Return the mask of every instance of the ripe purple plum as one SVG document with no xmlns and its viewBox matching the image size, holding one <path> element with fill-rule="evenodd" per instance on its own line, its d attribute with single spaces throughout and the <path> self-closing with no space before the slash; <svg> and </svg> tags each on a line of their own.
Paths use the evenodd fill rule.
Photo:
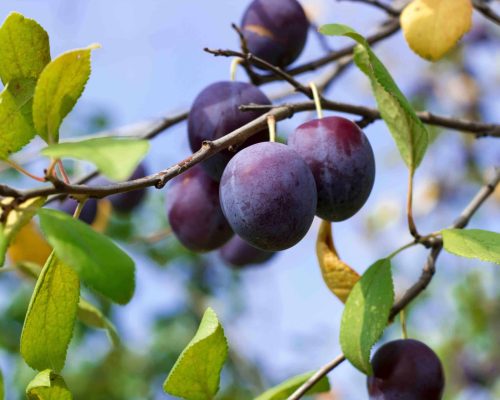
<svg viewBox="0 0 500 400">
<path fill-rule="evenodd" d="M 274 252 L 261 250 L 249 244 L 237 235 L 235 235 L 230 241 L 220 248 L 219 253 L 224 262 L 235 267 L 241 267 L 258 264 L 262 264 L 270 260 L 276 253 Z"/>
<path fill-rule="evenodd" d="M 187 248 L 196 252 L 205 252 L 213 250 L 221 246 L 231 238 L 233 233 L 221 209 L 219 199 L 219 183 L 211 179 L 200 165 L 197 165 L 172 180 L 167 192 L 167 209 L 168 217 L 172 230 L 181 243 Z"/>
<path fill-rule="evenodd" d="M 326 220 L 333 221 L 342 221 L 348 219 L 360 210 L 367 200 L 373 187 L 375 176 L 375 164 L 373 151 L 368 139 L 363 132 L 356 124 L 349 120 L 341 117 L 328 117 L 309 121 L 299 126 L 289 137 L 288 143 L 308 164 L 314 176 L 318 192 L 318 203 L 316 215 Z"/>
<path fill-rule="evenodd" d="M 410 339 L 396 340 L 385 344 L 376 352 L 371 362 L 374 375 L 367 378 L 367 382 L 370 399 L 375 400 L 440 400 L 443 394 L 444 386 L 444 375 L 441 363 L 436 354 L 426 345 L 419 341 Z"/>
<path fill-rule="evenodd" d="M 219 138 L 250 122 L 267 111 L 259 110 L 244 112 L 239 110 L 240 105 L 252 103 L 267 105 L 271 104 L 270 100 L 255 86 L 245 82 L 221 81 L 212 84 L 205 88 L 196 98 L 191 108 L 188 119 L 188 135 L 191 148 L 193 152 L 199 150 L 205 140 L 211 141 Z M 235 151 L 225 150 L 207 160 L 202 164 L 208 174 L 215 180 L 219 180 L 227 163 L 235 155 Z M 240 149 L 253 144 L 267 140 L 269 134 L 267 129 L 255 134 L 238 147 Z"/>
<path fill-rule="evenodd" d="M 279 251 L 293 246 L 304 237 L 313 221 L 317 199 L 316 188 L 313 175 L 304 160 L 288 146 L 273 142 L 267 142 L 253 145 L 242 150 L 228 163 L 221 180 L 220 191 L 221 206 L 226 217 L 234 232 L 253 246 L 266 251 Z"/>
<path fill-rule="evenodd" d="M 97 212 L 97 199 L 91 198 L 86 201 L 82 210 L 80 214 L 79 219 L 88 224 L 92 224 L 95 219 Z M 57 207 L 59 210 L 71 215 L 73 215 L 77 207 L 78 203 L 75 199 L 71 198 L 67 198 L 67 199 L 59 203 Z"/>
<path fill-rule="evenodd" d="M 246 10 L 241 23 L 243 34 L 246 40 L 249 51 L 253 54 L 276 66 L 285 67 L 295 61 L 301 53 L 306 43 L 309 26 L 309 22 L 301 5 L 295 0 L 254 0 Z"/>
<path fill-rule="evenodd" d="M 144 198 L 146 194 L 146 189 L 140 189 L 133 191 L 115 194 L 109 197 L 109 201 L 110 200 L 114 209 L 122 213 L 128 213 L 134 210 L 140 205 Z M 143 163 L 141 163 L 127 180 L 133 180 L 141 178 L 147 175 L 147 171 Z"/>
</svg>

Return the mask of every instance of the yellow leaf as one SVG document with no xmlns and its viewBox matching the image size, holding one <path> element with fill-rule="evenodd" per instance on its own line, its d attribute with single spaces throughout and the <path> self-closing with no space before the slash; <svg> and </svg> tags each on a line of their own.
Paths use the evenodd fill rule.
<svg viewBox="0 0 500 400">
<path fill-rule="evenodd" d="M 403 32 L 406 40 L 409 46 L 415 53 L 428 60 L 435 61 L 444 56 L 471 27 L 472 23 L 472 5 L 471 0 L 414 0 L 403 10 L 400 19 Z"/>
<path fill-rule="evenodd" d="M 112 206 L 109 199 L 102 199 L 97 202 L 97 211 L 96 216 L 91 226 L 98 232 L 103 233 L 107 228 L 112 210 Z"/>
<path fill-rule="evenodd" d="M 36 227 L 33 221 L 31 221 L 19 231 L 11 243 L 8 250 L 8 256 L 11 262 L 15 264 L 28 261 L 43 266 L 45 263 L 52 250 L 52 249 Z"/>
<path fill-rule="evenodd" d="M 340 259 L 334 245 L 331 227 L 331 223 L 323 220 L 319 229 L 316 245 L 316 250 L 319 263 L 323 278 L 329 289 L 344 303 L 347 299 L 351 290 L 360 277 L 358 273 L 348 265 Z"/>
</svg>

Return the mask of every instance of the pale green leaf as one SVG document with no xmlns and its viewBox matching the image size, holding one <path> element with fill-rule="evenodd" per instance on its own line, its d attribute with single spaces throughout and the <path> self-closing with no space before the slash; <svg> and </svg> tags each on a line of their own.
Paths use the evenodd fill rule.
<svg viewBox="0 0 500 400">
<path fill-rule="evenodd" d="M 78 277 L 74 270 L 63 263 L 52 253 L 45 265 L 37 281 L 26 316 L 21 337 L 20 352 L 27 364 L 34 369 L 41 371 L 47 369 L 59 371 L 64 367 L 67 349 L 72 336 L 78 305 L 80 285 Z"/>
<path fill-rule="evenodd" d="M 255 400 L 285 400 L 309 379 L 316 371 L 313 371 L 293 377 L 259 395 Z M 305 393 L 308 395 L 327 392 L 330 390 L 330 385 L 327 377 L 325 376 L 312 387 Z"/>
<path fill-rule="evenodd" d="M 74 50 L 66 52 L 56 58 L 45 67 L 40 75 L 35 91 L 33 105 L 33 117 L 34 125 L 38 134 L 48 143 L 57 143 L 59 138 L 59 128 L 63 120 L 72 109 L 81 95 L 84 89 L 91 72 L 90 53 L 97 46 L 93 45 L 87 48 Z"/>
<path fill-rule="evenodd" d="M 123 138 L 111 137 L 102 137 L 76 142 L 68 142 L 51 145 L 42 150 L 42 154 L 50 157 L 59 158 L 67 157 L 89 161 L 95 164 L 101 173 L 111 179 L 119 181 L 126 180 L 134 171 L 149 149 L 149 142 L 145 140 Z"/>
<path fill-rule="evenodd" d="M 6 85 L 0 94 L 0 159 L 7 159 L 9 155 L 18 151 L 32 140 L 36 133 L 33 124 L 31 112 L 33 95 L 35 87 L 36 81 L 31 78 L 13 80 Z"/>
<path fill-rule="evenodd" d="M 347 359 L 357 368 L 366 374 L 371 374 L 370 353 L 373 346 L 379 339 L 387 325 L 389 315 L 394 299 L 394 293 L 390 259 L 383 259 L 374 263 L 363 275 L 353 288 L 347 300 L 341 321 L 340 342 L 342 350 Z"/>
<path fill-rule="evenodd" d="M 442 231 L 444 248 L 449 252 L 456 255 L 469 258 L 475 258 L 484 261 L 500 264 L 500 233 L 476 229 L 450 229 Z"/>
<path fill-rule="evenodd" d="M 81 321 L 90 327 L 106 330 L 109 338 L 114 345 L 117 346 L 120 344 L 120 339 L 114 326 L 99 309 L 84 299 L 80 298 L 78 309 L 78 316 Z"/>
<path fill-rule="evenodd" d="M 38 212 L 40 219 L 40 224 L 47 240 L 53 247 L 56 254 L 64 263 L 76 270 L 82 280 L 89 286 L 117 303 L 124 304 L 130 300 L 133 294 L 135 285 L 134 276 L 134 262 L 130 257 L 107 237 L 93 230 L 90 226 L 59 211 L 48 209 L 42 209 Z"/>
<path fill-rule="evenodd" d="M 16 12 L 12 12 L 6 19 L 0 29 L 0 78 L 5 86 L 13 80 L 18 79 L 32 78 L 35 82 L 45 65 L 50 61 L 50 54 L 49 39 L 46 32 L 35 20 L 27 18 Z"/>
<path fill-rule="evenodd" d="M 384 65 L 373 52 L 365 39 L 358 33 L 348 26 L 337 24 L 331 24 L 320 27 L 320 32 L 326 35 L 338 35 L 347 36 L 360 43 L 355 47 L 354 56 L 355 63 L 370 79 L 373 91 L 382 117 L 386 123 L 395 141 L 403 160 L 413 174 L 423 159 L 429 142 L 429 135 L 425 126 L 417 116 L 412 106 L 401 91 Z"/>
<path fill-rule="evenodd" d="M 72 400 L 73 398 L 71 393 L 67 387 L 63 378 L 49 369 L 46 369 L 38 374 L 28 385 L 26 389 L 26 394 L 29 400 Z"/>
<path fill-rule="evenodd" d="M 187 346 L 179 357 L 163 385 L 164 391 L 169 394 L 189 400 L 212 400 L 219 389 L 220 374 L 228 352 L 227 342 L 221 325 L 214 311 L 209 307 L 205 313 L 198 330 L 195 336 Z"/>
<path fill-rule="evenodd" d="M 5 253 L 9 244 L 20 229 L 30 221 L 37 211 L 45 203 L 46 197 L 39 197 L 30 199 L 20 204 L 13 210 L 9 213 L 6 221 L 4 224 L 0 224 L 0 266 L 3 266 L 5 259 Z M 15 199 L 11 198 L 5 198 L 0 201 L 1 205 L 9 205 Z"/>
</svg>

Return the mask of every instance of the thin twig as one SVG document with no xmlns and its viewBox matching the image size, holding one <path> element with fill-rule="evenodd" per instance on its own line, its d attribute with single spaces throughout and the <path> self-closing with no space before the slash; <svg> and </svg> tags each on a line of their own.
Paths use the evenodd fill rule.
<svg viewBox="0 0 500 400">
<path fill-rule="evenodd" d="M 499 25 L 500 25 L 500 15 L 497 14 L 489 5 L 484 2 L 480 0 L 473 0 L 473 4 L 475 9 L 479 12 L 485 17 L 491 21 Z"/>
<path fill-rule="evenodd" d="M 339 1 L 347 1 L 363 3 L 369 5 L 373 6 L 383 11 L 392 16 L 396 17 L 400 15 L 400 11 L 386 4 L 379 0 L 336 0 Z"/>
</svg>

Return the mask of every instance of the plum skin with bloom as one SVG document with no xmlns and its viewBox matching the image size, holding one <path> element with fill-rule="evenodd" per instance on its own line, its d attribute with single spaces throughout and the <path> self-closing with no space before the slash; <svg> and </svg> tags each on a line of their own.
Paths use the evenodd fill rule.
<svg viewBox="0 0 500 400">
<path fill-rule="evenodd" d="M 293 246 L 305 236 L 313 221 L 317 199 L 315 182 L 311 172 L 304 160 L 294 151 L 286 145 L 273 142 L 264 142 L 245 148 L 235 155 L 228 164 L 221 179 L 220 198 L 223 211 L 233 231 L 250 244 L 260 249 L 270 251 L 279 251 Z"/>
<path fill-rule="evenodd" d="M 110 200 L 114 209 L 120 212 L 124 213 L 128 213 L 132 211 L 138 207 L 142 202 L 146 194 L 146 188 L 120 193 L 109 196 L 109 200 Z M 138 166 L 127 180 L 133 180 L 141 178 L 147 175 L 147 171 L 144 164 L 142 163 L 138 165 Z"/>
<path fill-rule="evenodd" d="M 208 176 L 200 165 L 196 165 L 171 181 L 167 191 L 167 209 L 168 217 L 173 233 L 186 248 L 196 252 L 205 252 L 213 250 L 221 246 L 231 238 L 233 233 L 221 209 L 219 199 L 219 184 Z"/>
<path fill-rule="evenodd" d="M 288 143 L 308 164 L 315 178 L 318 194 L 318 205 L 316 215 L 326 220 L 333 221 L 343 221 L 357 213 L 367 200 L 372 190 L 375 178 L 375 162 L 372 148 L 365 134 L 356 124 L 345 118 L 334 116 L 312 120 L 301 125 L 289 136 Z"/>
<path fill-rule="evenodd" d="M 97 203 L 97 199 L 93 198 L 89 198 L 85 203 L 80 213 L 79 218 L 82 221 L 90 225 L 95 220 L 97 213 L 98 204 Z M 74 215 L 74 211 L 75 212 L 78 205 L 78 201 L 72 198 L 67 198 L 67 199 L 59 203 L 57 207 L 59 210 L 64 212 L 70 215 Z"/>
<path fill-rule="evenodd" d="M 268 261 L 277 253 L 275 252 L 267 251 L 259 249 L 251 245 L 237 235 L 234 235 L 232 239 L 231 239 L 219 249 L 220 256 L 225 263 L 235 267 L 241 267 L 266 263 Z"/>
<path fill-rule="evenodd" d="M 371 400 L 441 400 L 443 393 L 445 380 L 442 365 L 434 351 L 422 342 L 412 339 L 402 339 L 389 342 L 380 347 L 374 355 L 371 362 L 373 369 L 373 375 L 367 378 L 368 391 Z"/>
<path fill-rule="evenodd" d="M 283 68 L 295 61 L 301 53 L 306 43 L 309 26 L 309 22 L 301 5 L 295 0 L 254 0 L 248 7 L 243 16 L 241 24 L 243 34 L 246 40 L 249 52 L 272 64 Z"/>
<path fill-rule="evenodd" d="M 198 94 L 191 107 L 188 118 L 188 136 L 191 149 L 194 153 L 200 149 L 204 141 L 214 141 L 252 121 L 266 112 L 266 110 L 240 111 L 239 106 L 252 103 L 270 106 L 271 102 L 263 92 L 255 86 L 249 83 L 233 81 L 221 81 L 209 85 Z M 235 152 L 227 149 L 220 152 L 202 163 L 207 173 L 215 180 L 219 180 L 227 163 L 234 156 Z M 253 135 L 243 143 L 239 145 L 238 149 L 267 140 L 269 136 L 269 130 L 265 129 Z"/>
</svg>

